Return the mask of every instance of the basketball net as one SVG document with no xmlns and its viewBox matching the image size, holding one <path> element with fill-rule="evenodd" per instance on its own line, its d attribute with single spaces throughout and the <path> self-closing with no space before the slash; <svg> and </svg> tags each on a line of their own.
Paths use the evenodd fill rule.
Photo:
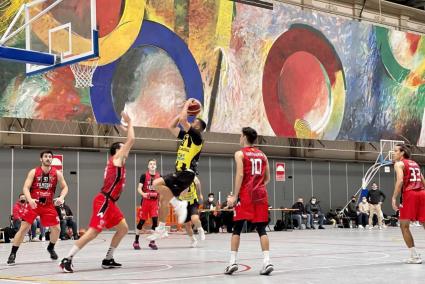
<svg viewBox="0 0 425 284">
<path fill-rule="evenodd" d="M 76 63 L 71 65 L 70 66 L 75 78 L 75 87 L 78 88 L 82 88 L 93 87 L 92 81 L 93 79 L 93 75 L 98 65 L 99 60 L 100 59 L 96 58 L 94 59 Z"/>
</svg>

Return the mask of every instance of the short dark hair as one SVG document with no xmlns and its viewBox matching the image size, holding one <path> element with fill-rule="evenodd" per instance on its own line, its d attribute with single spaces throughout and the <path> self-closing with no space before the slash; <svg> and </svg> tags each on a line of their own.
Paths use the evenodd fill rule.
<svg viewBox="0 0 425 284">
<path fill-rule="evenodd" d="M 152 158 L 148 160 L 148 164 L 152 161 L 157 162 L 157 160 L 153 158 Z"/>
<path fill-rule="evenodd" d="M 250 127 L 246 127 L 242 128 L 242 130 L 243 135 L 247 138 L 248 143 L 253 144 L 256 140 L 258 135 L 257 134 L 256 130 Z"/>
<path fill-rule="evenodd" d="M 110 152 L 111 156 L 114 156 L 116 154 L 117 150 L 119 150 L 121 147 L 122 142 L 116 142 L 112 144 L 110 148 Z"/>
<path fill-rule="evenodd" d="M 50 150 L 45 150 L 40 153 L 40 157 L 41 159 L 44 155 L 45 154 L 51 154 L 53 157 L 53 152 Z"/>
<path fill-rule="evenodd" d="M 19 194 L 18 198 L 19 197 L 20 199 L 21 196 L 25 196 L 23 193 Z"/>
<path fill-rule="evenodd" d="M 205 121 L 200 118 L 196 118 L 196 121 L 197 119 L 200 123 L 202 130 L 200 131 L 204 131 L 205 130 L 207 125 Z"/>
<path fill-rule="evenodd" d="M 403 157 L 407 159 L 409 159 L 411 157 L 411 153 L 410 146 L 406 144 L 402 143 L 397 143 L 396 146 L 398 146 L 403 153 Z"/>
<path fill-rule="evenodd" d="M 209 192 L 208 197 L 210 196 L 214 196 L 214 193 L 210 193 Z"/>
</svg>

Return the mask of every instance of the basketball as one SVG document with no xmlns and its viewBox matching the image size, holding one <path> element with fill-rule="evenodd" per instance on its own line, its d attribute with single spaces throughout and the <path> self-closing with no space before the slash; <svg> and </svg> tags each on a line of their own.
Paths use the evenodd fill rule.
<svg viewBox="0 0 425 284">
<path fill-rule="evenodd" d="M 202 110 L 202 106 L 200 102 L 198 100 L 194 99 L 193 98 L 194 102 L 191 103 L 188 108 L 188 115 L 193 116 L 194 116 L 198 115 L 201 111 Z"/>
</svg>

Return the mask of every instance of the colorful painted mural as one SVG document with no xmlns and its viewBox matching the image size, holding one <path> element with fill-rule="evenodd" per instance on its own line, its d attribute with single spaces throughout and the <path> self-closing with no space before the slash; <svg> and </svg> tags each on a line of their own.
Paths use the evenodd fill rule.
<svg viewBox="0 0 425 284">
<path fill-rule="evenodd" d="M 274 1 L 273 11 L 224 0 L 107 0 L 98 0 L 97 13 L 100 35 L 100 64 L 94 75 L 94 87 L 87 89 L 74 89 L 73 77 L 68 67 L 61 68 L 47 74 L 25 77 L 23 66 L 0 61 L 0 115 L 4 117 L 19 117 L 60 120 L 95 121 L 99 123 L 119 123 L 119 113 L 124 109 L 134 116 L 136 125 L 146 127 L 166 127 L 168 120 L 176 114 L 186 98 L 195 97 L 204 103 L 202 117 L 208 122 L 208 131 L 237 134 L 242 126 L 251 125 L 263 135 L 338 140 L 375 141 L 382 139 L 406 139 L 419 146 L 425 146 L 425 36 L 393 30 L 313 11 L 305 11 L 297 7 Z M 22 37 L 14 42 L 14 46 L 24 46 Z M 84 18 L 84 8 L 74 16 Z"/>
</svg>

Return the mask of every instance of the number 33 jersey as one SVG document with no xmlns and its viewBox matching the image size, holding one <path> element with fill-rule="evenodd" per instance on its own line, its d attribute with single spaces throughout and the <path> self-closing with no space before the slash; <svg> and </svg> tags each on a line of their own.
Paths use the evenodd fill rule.
<svg viewBox="0 0 425 284">
<path fill-rule="evenodd" d="M 409 190 L 420 190 L 424 189 L 424 187 L 421 178 L 421 173 L 419 165 L 414 161 L 412 160 L 406 159 L 401 160 L 404 164 L 404 168 L 403 187 L 403 192 L 405 192 Z"/>
</svg>

